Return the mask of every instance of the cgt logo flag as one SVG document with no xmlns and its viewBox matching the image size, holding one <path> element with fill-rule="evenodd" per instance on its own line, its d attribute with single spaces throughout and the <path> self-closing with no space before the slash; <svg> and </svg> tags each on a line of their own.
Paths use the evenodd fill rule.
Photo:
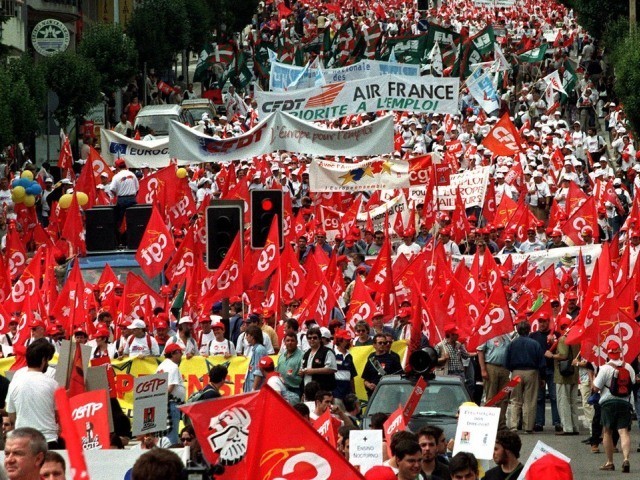
<svg viewBox="0 0 640 480">
<path fill-rule="evenodd" d="M 156 205 L 153 205 L 151 216 L 141 241 L 135 257 L 144 273 L 150 278 L 153 278 L 163 270 L 164 266 L 169 260 L 176 250 L 172 235 L 157 209 Z"/>
<path fill-rule="evenodd" d="M 492 151 L 495 155 L 504 156 L 512 156 L 524 149 L 523 142 L 515 126 L 509 117 L 509 113 L 505 113 L 488 134 L 482 142 L 482 145 Z"/>
<path fill-rule="evenodd" d="M 334 480 L 345 478 L 356 479 L 364 478 L 307 422 L 303 420 L 283 398 L 266 385 L 257 392 L 190 404 L 179 407 L 191 419 L 205 459 L 212 465 L 217 464 L 224 468 L 224 473 L 215 477 L 224 480 L 243 478 L 254 478 L 264 480 L 276 480 L 286 478 L 312 478 Z M 286 435 L 273 434 L 287 424 L 288 430 Z"/>
</svg>

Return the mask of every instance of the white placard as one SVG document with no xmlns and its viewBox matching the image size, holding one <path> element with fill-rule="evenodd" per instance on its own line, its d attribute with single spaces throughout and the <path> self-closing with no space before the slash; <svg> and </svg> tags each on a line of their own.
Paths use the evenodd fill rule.
<svg viewBox="0 0 640 480">
<path fill-rule="evenodd" d="M 350 452 L 349 461 L 352 465 L 362 466 L 367 469 L 375 465 L 381 465 L 383 462 L 383 447 L 382 430 L 353 430 L 349 432 L 349 448 Z"/>
<path fill-rule="evenodd" d="M 532 463 L 547 454 L 552 454 L 565 461 L 570 463 L 571 459 L 565 455 L 551 447 L 541 441 L 538 441 L 535 446 L 532 452 L 528 458 L 517 480 L 523 480 L 526 476 L 526 474 Z"/>
<path fill-rule="evenodd" d="M 132 432 L 133 436 L 167 430 L 168 404 L 168 372 L 142 376 L 134 379 L 134 390 L 133 419 Z"/>
<path fill-rule="evenodd" d="M 462 406 L 460 410 L 455 439 L 453 454 L 454 455 L 461 451 L 473 453 L 477 459 L 492 459 L 493 455 L 496 436 L 499 422 L 500 408 L 494 407 L 484 407 Z"/>
</svg>

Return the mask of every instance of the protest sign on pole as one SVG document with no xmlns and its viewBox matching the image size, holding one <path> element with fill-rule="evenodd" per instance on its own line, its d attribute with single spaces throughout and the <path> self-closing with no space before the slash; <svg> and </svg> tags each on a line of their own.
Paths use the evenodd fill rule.
<svg viewBox="0 0 640 480">
<path fill-rule="evenodd" d="M 107 395 L 106 390 L 95 390 L 76 395 L 69 400 L 72 416 L 74 422 L 84 450 L 101 449 L 110 449 L 110 433 L 108 413 L 110 407 Z"/>
<path fill-rule="evenodd" d="M 132 434 L 136 436 L 148 433 L 160 432 L 167 429 L 168 395 L 168 373 L 159 373 L 135 378 L 134 383 L 134 392 Z"/>
</svg>

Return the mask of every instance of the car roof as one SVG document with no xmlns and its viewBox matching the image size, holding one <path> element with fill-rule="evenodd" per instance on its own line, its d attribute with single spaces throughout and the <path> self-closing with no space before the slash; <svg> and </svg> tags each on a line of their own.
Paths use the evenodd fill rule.
<svg viewBox="0 0 640 480">
<path fill-rule="evenodd" d="M 198 98 L 200 99 L 187 99 L 183 100 L 181 104 L 183 107 L 204 106 L 213 106 L 213 102 L 209 99 L 204 98 L 206 99 Z"/>
<path fill-rule="evenodd" d="M 174 104 L 168 105 L 151 105 L 143 107 L 139 112 L 137 116 L 143 116 L 163 114 L 173 114 L 178 115 L 182 110 L 182 106 Z"/>
<path fill-rule="evenodd" d="M 379 384 L 396 383 L 409 383 L 414 384 L 417 382 L 417 378 L 415 379 L 402 375 L 385 375 L 380 380 Z M 462 384 L 460 377 L 456 376 L 444 376 L 438 375 L 433 379 L 428 380 L 429 384 L 437 383 L 438 384 L 448 384 L 446 385 Z"/>
</svg>

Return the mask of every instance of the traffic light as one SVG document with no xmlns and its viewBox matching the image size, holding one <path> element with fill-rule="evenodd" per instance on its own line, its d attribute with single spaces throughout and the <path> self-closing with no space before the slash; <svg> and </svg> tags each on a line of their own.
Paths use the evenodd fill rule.
<svg viewBox="0 0 640 480">
<path fill-rule="evenodd" d="M 207 268 L 211 270 L 215 270 L 219 267 L 227 252 L 230 248 L 239 231 L 242 242 L 243 210 L 243 206 L 244 202 L 231 200 L 226 201 L 220 200 L 214 203 L 206 209 L 206 220 L 207 242 L 206 258 Z"/>
<path fill-rule="evenodd" d="M 277 215 L 280 221 L 279 228 L 279 239 L 280 249 L 283 245 L 283 231 L 282 227 L 283 213 L 283 199 L 281 190 L 254 190 L 250 192 L 251 194 L 251 246 L 254 250 L 263 248 L 266 242 L 272 221 L 273 217 Z"/>
</svg>

